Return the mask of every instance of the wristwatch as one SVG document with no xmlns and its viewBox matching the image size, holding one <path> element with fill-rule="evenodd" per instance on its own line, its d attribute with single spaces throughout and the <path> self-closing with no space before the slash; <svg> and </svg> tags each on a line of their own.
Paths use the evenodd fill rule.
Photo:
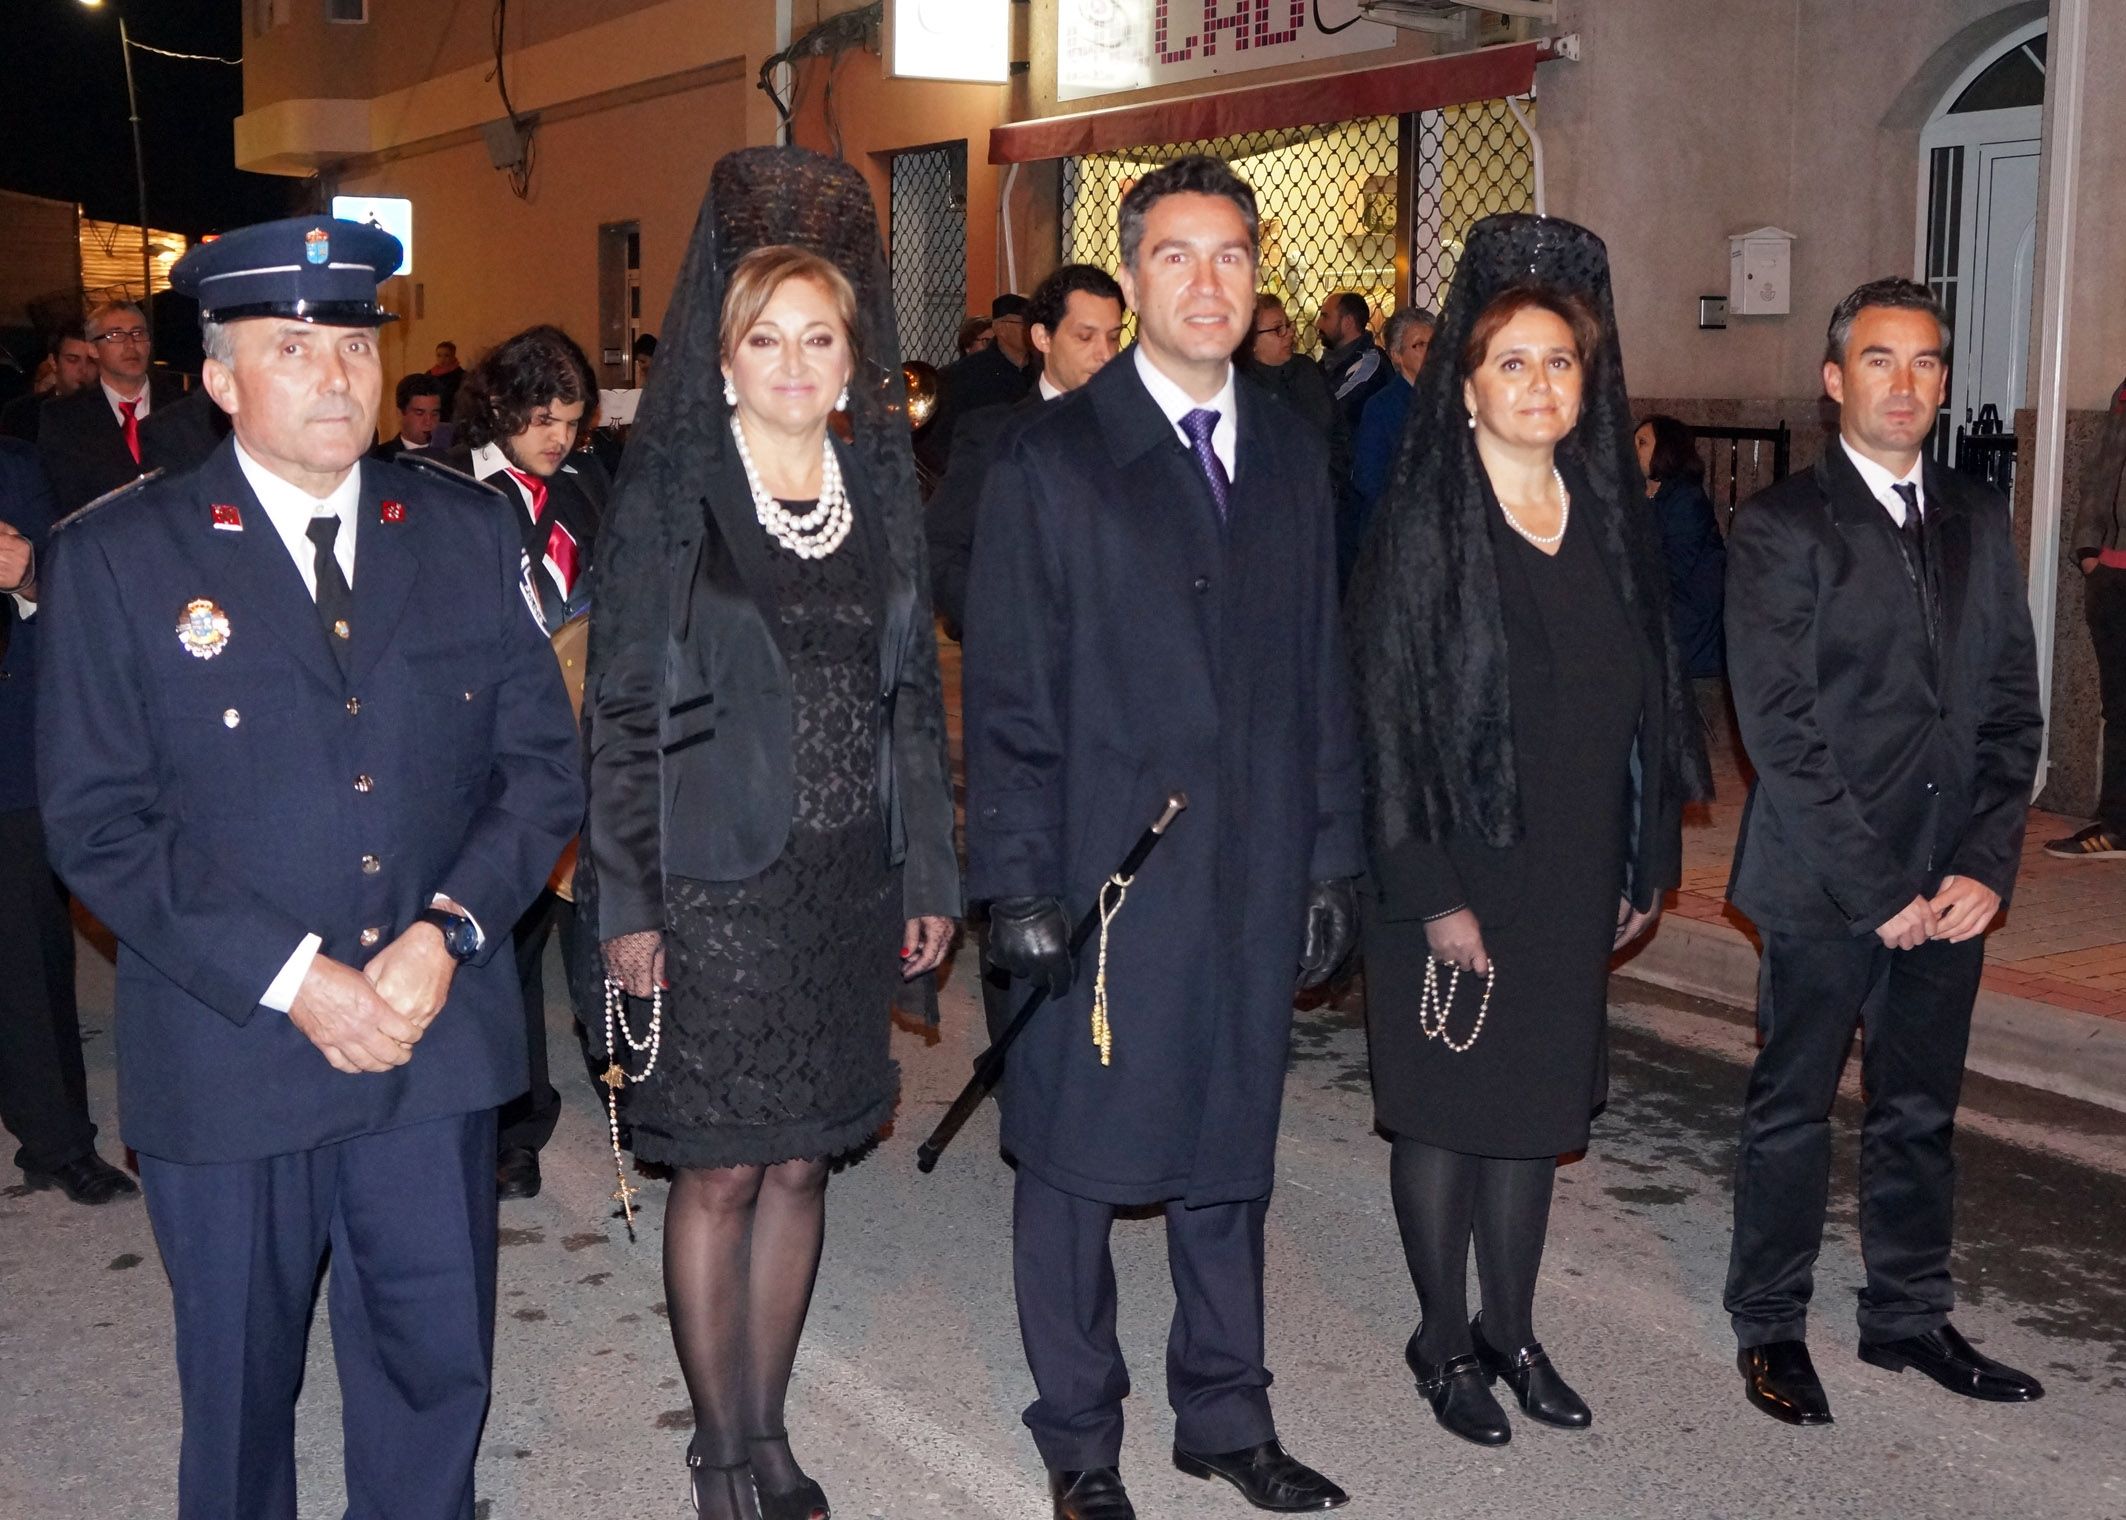
<svg viewBox="0 0 2126 1520">
<path fill-rule="evenodd" d="M 479 949 L 479 935 L 473 921 L 465 915 L 453 913 L 439 907 L 432 906 L 417 913 L 415 921 L 432 924 L 441 932 L 446 949 L 456 962 L 463 964 L 470 961 Z"/>
</svg>

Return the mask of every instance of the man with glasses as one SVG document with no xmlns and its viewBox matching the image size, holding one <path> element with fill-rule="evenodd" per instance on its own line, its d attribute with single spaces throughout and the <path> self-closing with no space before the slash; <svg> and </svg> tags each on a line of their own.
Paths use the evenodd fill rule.
<svg viewBox="0 0 2126 1520">
<path fill-rule="evenodd" d="M 64 399 L 49 401 L 41 415 L 38 440 L 40 458 L 61 516 L 125 485 L 144 473 L 140 428 L 156 409 L 177 402 L 184 390 L 177 376 L 151 372 L 151 344 L 144 310 L 129 301 L 98 306 L 87 318 L 85 334 L 95 350 L 99 381 Z"/>
</svg>

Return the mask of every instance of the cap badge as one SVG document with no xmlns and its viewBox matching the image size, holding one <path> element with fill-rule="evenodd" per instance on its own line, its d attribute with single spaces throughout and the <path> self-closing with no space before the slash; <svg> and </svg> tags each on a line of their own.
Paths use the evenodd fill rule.
<svg viewBox="0 0 2126 1520">
<path fill-rule="evenodd" d="M 380 507 L 380 521 L 384 523 L 400 523 L 404 521 L 405 511 L 403 504 L 396 500 L 384 500 Z"/>
<path fill-rule="evenodd" d="M 243 528 L 242 520 L 239 508 L 234 505 L 217 503 L 212 506 L 212 524 L 215 530 L 241 532 Z"/>
<path fill-rule="evenodd" d="M 224 651 L 230 636 L 230 622 L 226 615 L 211 599 L 199 598 L 187 603 L 176 626 L 176 633 L 182 647 L 199 659 L 212 659 Z"/>
<path fill-rule="evenodd" d="M 305 257 L 311 265 L 325 265 L 329 258 L 329 234 L 325 228 L 313 228 L 305 234 Z"/>
</svg>

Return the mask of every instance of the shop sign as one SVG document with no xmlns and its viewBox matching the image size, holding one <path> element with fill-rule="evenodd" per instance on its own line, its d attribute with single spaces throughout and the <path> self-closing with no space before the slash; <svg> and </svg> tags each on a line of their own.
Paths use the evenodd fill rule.
<svg viewBox="0 0 2126 1520">
<path fill-rule="evenodd" d="M 1360 18 L 1355 0 L 1057 0 L 1057 98 L 1069 100 L 1272 67 L 1292 62 L 1390 47 L 1395 42 L 1395 29 Z"/>
</svg>

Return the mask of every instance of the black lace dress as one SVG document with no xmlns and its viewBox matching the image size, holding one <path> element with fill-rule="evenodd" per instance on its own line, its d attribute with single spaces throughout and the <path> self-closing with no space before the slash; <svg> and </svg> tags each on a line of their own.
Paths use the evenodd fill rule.
<svg viewBox="0 0 2126 1520">
<path fill-rule="evenodd" d="M 705 1169 L 832 1156 L 861 1146 L 887 1122 L 898 1095 L 898 1069 L 889 1056 L 890 1014 L 903 926 L 899 872 L 886 864 L 876 784 L 878 633 L 872 613 L 871 565 L 855 533 L 834 554 L 807 561 L 770 542 L 792 696 L 795 803 L 790 840 L 782 855 L 756 877 L 737 882 L 666 879 L 667 992 L 663 1046 L 656 1077 L 628 1093 L 627 1113 L 639 1159 Z"/>
</svg>

